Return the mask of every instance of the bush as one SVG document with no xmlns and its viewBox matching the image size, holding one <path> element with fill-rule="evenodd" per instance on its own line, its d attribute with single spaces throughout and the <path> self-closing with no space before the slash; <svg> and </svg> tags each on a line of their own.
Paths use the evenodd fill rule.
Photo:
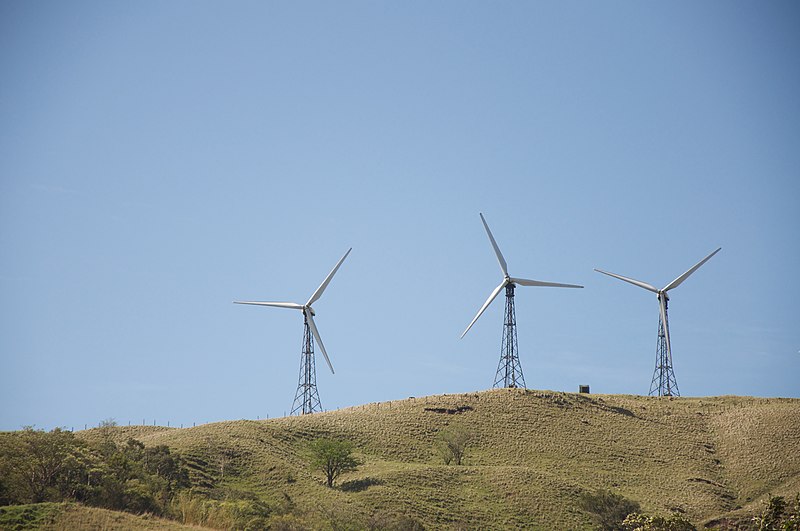
<svg viewBox="0 0 800 531">
<path fill-rule="evenodd" d="M 758 531 L 800 531 L 800 493 L 798 493 L 790 507 L 782 496 L 772 496 L 767 503 L 767 505 L 759 516 L 754 518 L 754 522 L 758 527 Z"/>
<path fill-rule="evenodd" d="M 657 516 L 648 516 L 638 513 L 632 513 L 627 516 L 622 524 L 625 531 L 696 531 L 696 527 L 679 514 L 674 514 L 668 518 Z"/>
</svg>

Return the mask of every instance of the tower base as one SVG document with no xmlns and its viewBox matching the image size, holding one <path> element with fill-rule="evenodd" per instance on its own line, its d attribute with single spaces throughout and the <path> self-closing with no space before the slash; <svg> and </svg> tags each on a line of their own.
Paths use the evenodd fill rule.
<svg viewBox="0 0 800 531">
<path fill-rule="evenodd" d="M 665 330 L 668 330 L 668 316 L 667 323 L 663 322 L 659 314 L 659 328 L 656 355 L 656 361 L 655 368 L 649 392 L 649 396 L 680 396 L 680 395 L 672 364 L 671 354 L 667 346 L 666 335 Z"/>
<path fill-rule="evenodd" d="M 493 387 L 498 388 L 525 388 L 526 386 L 518 354 L 516 323 L 515 315 L 514 296 L 515 284 L 509 282 L 506 286 L 506 302 L 503 335 L 501 347 L 501 355 L 498 366 Z"/>
<path fill-rule="evenodd" d="M 291 415 L 309 414 L 322 411 L 321 403 L 317 389 L 313 338 L 307 319 L 304 314 L 304 335 L 300 371 L 297 390 L 292 407 Z"/>
</svg>

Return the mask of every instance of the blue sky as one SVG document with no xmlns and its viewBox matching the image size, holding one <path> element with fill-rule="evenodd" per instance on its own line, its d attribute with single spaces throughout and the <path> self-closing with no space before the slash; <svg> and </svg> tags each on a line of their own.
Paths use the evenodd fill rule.
<svg viewBox="0 0 800 531">
<path fill-rule="evenodd" d="M 717 247 L 724 249 L 670 295 L 670 324 L 676 376 L 683 396 L 742 395 L 800 397 L 800 345 L 796 307 L 800 261 L 800 70 L 800 9 L 795 2 L 173 2 L 2 2 L 0 11 L 0 429 L 92 425 L 103 419 L 175 425 L 281 415 L 290 410 L 298 373 L 303 321 L 298 311 L 232 305 L 233 299 L 305 301 L 349 246 L 354 249 L 315 308 L 320 331 L 337 373 L 318 361 L 318 386 L 325 409 L 416 396 L 484 390 L 492 385 L 502 335 L 502 298 L 498 298 L 463 340 L 458 337 L 502 276 L 477 214 L 483 211 L 514 276 L 586 285 L 585 290 L 518 288 L 516 300 L 520 356 L 528 388 L 570 391 L 589 383 L 593 392 L 647 394 L 655 360 L 658 307 L 653 294 L 593 272 L 596 267 L 663 286 Z"/>
</svg>

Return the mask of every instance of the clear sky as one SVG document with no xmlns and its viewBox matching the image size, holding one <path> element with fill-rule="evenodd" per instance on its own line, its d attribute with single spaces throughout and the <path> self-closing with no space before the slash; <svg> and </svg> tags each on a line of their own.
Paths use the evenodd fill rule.
<svg viewBox="0 0 800 531">
<path fill-rule="evenodd" d="M 502 276 L 478 216 L 483 211 L 514 276 L 585 285 L 585 290 L 518 287 L 516 301 L 520 356 L 528 388 L 573 391 L 585 383 L 596 393 L 647 394 L 655 362 L 658 304 L 653 294 L 594 272 L 595 266 L 662 287 L 716 248 L 724 249 L 670 295 L 670 321 L 675 372 L 683 396 L 740 395 L 800 397 L 800 287 L 800 8 L 796 1 L 620 2 L 473 2 L 460 0 L 431 2 L 1 2 L 0 20 L 0 429 L 92 425 L 103 419 L 174 425 L 281 415 L 290 410 L 297 383 L 303 320 L 298 311 L 234 305 L 233 299 L 305 301 L 349 247 L 354 249 L 315 308 L 317 323 L 337 374 L 318 359 L 318 386 L 325 409 L 417 396 L 488 389 L 494 380 L 502 331 L 502 294 L 461 341 L 460 334 Z"/>
</svg>

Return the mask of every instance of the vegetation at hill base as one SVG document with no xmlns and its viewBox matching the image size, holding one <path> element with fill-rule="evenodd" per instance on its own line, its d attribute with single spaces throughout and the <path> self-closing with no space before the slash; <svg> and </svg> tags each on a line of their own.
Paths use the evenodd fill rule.
<svg viewBox="0 0 800 531">
<path fill-rule="evenodd" d="M 0 500 L 4 504 L 41 503 L 1 509 L 0 529 L 12 529 L 9 518 L 26 528 L 57 528 L 67 518 L 106 518 L 107 514 L 120 515 L 129 529 L 165 529 L 169 526 L 199 526 L 218 529 L 692 529 L 791 529 L 795 496 L 800 490 L 800 400 L 739 397 L 669 398 L 614 395 L 590 395 L 515 389 L 497 389 L 476 393 L 434 396 L 371 404 L 306 416 L 215 423 L 182 429 L 147 426 L 107 426 L 79 432 L 25 430 L 0 434 Z M 358 467 L 347 467 L 331 478 L 311 458 L 310 448 L 324 440 L 343 442 Z M 441 443 L 450 433 L 468 433 L 460 466 L 444 463 Z"/>
<path fill-rule="evenodd" d="M 790 505 L 783 496 L 771 496 L 764 509 L 761 514 L 753 519 L 759 531 L 800 531 L 800 493 L 798 493 Z"/>
<path fill-rule="evenodd" d="M 76 501 L 95 506 L 138 513 L 166 514 L 175 491 L 189 486 L 188 472 L 180 458 L 165 445 L 147 446 L 131 437 L 123 444 L 117 444 L 111 437 L 113 426 L 105 425 L 100 429 L 101 436 L 92 443 L 78 438 L 72 432 L 56 429 L 48 433 L 28 427 L 19 432 L 0 433 L 0 501 L 3 505 L 46 502 Z"/>
</svg>

